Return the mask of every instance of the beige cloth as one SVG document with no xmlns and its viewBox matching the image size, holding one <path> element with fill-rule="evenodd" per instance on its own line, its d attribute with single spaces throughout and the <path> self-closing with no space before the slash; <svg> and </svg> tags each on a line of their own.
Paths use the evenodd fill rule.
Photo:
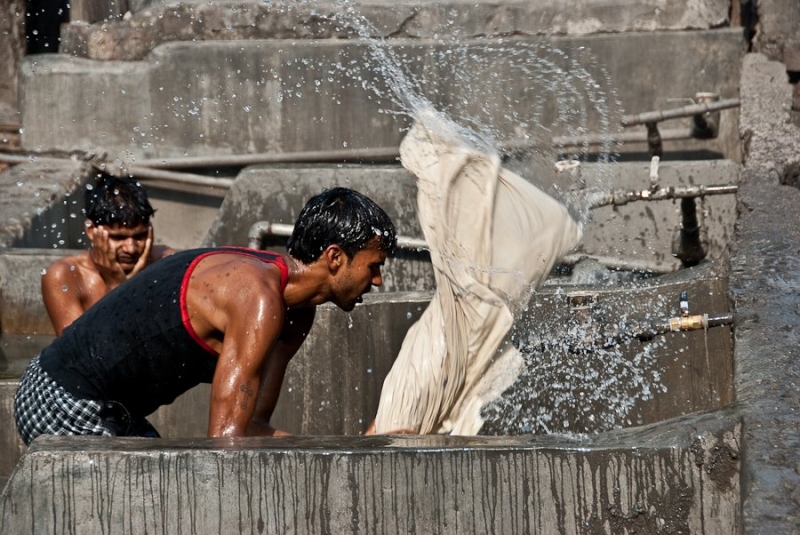
<svg viewBox="0 0 800 535">
<path fill-rule="evenodd" d="M 418 177 L 418 213 L 424 236 L 429 245 L 437 289 L 427 309 L 408 331 L 398 357 L 384 383 L 375 424 L 377 434 L 405 428 L 421 433 L 476 434 L 481 427 L 480 408 L 510 385 L 519 372 L 522 360 L 506 338 L 516 313 L 544 281 L 558 259 L 579 243 L 581 231 L 564 206 L 519 176 L 503 168 L 495 150 L 481 149 L 458 133 L 457 129 L 431 113 L 417 121 L 400 146 L 402 164 Z"/>
</svg>

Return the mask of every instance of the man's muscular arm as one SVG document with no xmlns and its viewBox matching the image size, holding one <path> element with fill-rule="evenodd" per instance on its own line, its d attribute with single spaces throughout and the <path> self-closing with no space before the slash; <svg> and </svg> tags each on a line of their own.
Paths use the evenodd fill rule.
<svg viewBox="0 0 800 535">
<path fill-rule="evenodd" d="M 219 346 L 219 355 L 211 389 L 211 404 L 208 426 L 208 436 L 244 436 L 256 412 L 260 392 L 262 388 L 262 378 L 265 374 L 268 382 L 263 389 L 279 388 L 286 365 L 285 359 L 277 358 L 273 350 L 278 347 L 286 314 L 280 284 L 280 274 L 275 266 L 267 267 L 257 260 L 230 259 L 220 255 L 206 261 L 212 264 L 201 265 L 201 273 L 192 276 L 188 297 L 193 306 L 188 310 L 192 316 L 192 323 L 209 342 Z"/>
<path fill-rule="evenodd" d="M 60 336 L 65 328 L 75 321 L 84 311 L 81 296 L 80 274 L 74 260 L 70 258 L 64 258 L 55 262 L 48 267 L 41 279 L 41 288 L 43 300 L 49 317 L 54 328 L 56 336 Z"/>
<path fill-rule="evenodd" d="M 285 317 L 282 332 L 263 368 L 260 388 L 255 412 L 246 432 L 251 436 L 274 436 L 289 435 L 286 432 L 274 429 L 270 424 L 270 420 L 278 401 L 286 369 L 290 360 L 296 353 L 304 341 L 313 323 L 315 315 L 315 307 L 288 310 Z"/>
</svg>

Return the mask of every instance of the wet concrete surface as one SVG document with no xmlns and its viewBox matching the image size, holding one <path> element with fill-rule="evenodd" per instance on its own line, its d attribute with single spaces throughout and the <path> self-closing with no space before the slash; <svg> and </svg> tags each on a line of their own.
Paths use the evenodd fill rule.
<svg viewBox="0 0 800 535">
<path fill-rule="evenodd" d="M 0 519 L 11 532 L 58 532 L 101 533 L 110 525 L 116 533 L 244 533 L 590 533 L 734 533 L 740 530 L 739 505 L 740 422 L 734 412 L 702 414 L 660 425 L 612 433 L 592 441 L 574 441 L 562 436 L 492 437 L 403 436 L 377 437 L 310 437 L 173 440 L 128 439 L 93 437 L 41 437 L 35 441 L 0 499 Z"/>
<path fill-rule="evenodd" d="M 800 189 L 781 184 L 782 173 L 797 163 L 800 132 L 789 120 L 790 90 L 784 64 L 767 61 L 764 56 L 753 54 L 745 58 L 741 91 L 743 121 L 741 127 L 748 151 L 739 192 L 739 213 L 731 254 L 730 292 L 736 317 L 735 336 L 736 387 L 744 419 L 744 451 L 742 481 L 744 532 L 749 533 L 796 533 L 800 524 L 800 375 Z"/>
</svg>

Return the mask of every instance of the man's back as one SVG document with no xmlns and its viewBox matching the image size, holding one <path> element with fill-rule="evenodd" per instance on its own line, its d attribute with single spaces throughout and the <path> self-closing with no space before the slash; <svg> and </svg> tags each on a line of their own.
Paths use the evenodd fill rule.
<svg viewBox="0 0 800 535">
<path fill-rule="evenodd" d="M 191 266 L 210 255 L 230 253 L 258 258 L 263 261 L 285 266 L 282 258 L 272 253 L 233 248 L 187 250 L 170 256 L 144 270 L 140 275 L 106 295 L 64 331 L 61 337 L 43 351 L 40 358 L 42 368 L 68 391 L 75 395 L 93 399 L 112 399 L 121 403 L 135 416 L 145 416 L 161 405 L 171 403 L 177 396 L 201 382 L 212 382 L 218 354 L 193 332 L 186 306 L 186 295 Z"/>
</svg>

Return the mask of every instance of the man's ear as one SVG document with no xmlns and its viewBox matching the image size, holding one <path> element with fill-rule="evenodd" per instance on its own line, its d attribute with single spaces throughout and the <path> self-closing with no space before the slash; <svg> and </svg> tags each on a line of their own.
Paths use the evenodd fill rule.
<svg viewBox="0 0 800 535">
<path fill-rule="evenodd" d="M 331 244 L 323 252 L 323 256 L 330 273 L 335 274 L 344 264 L 346 260 L 346 256 L 341 247 L 335 244 Z"/>
</svg>

